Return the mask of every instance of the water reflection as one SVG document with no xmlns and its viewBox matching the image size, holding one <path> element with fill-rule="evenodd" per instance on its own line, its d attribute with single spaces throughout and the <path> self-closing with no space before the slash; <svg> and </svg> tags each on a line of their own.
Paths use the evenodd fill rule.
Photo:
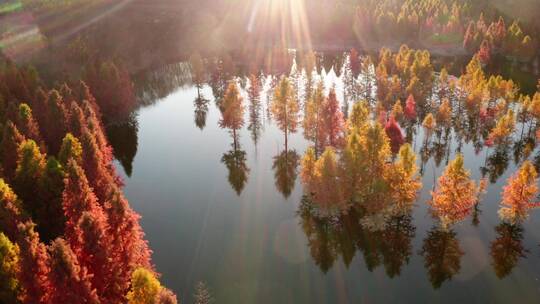
<svg viewBox="0 0 540 304">
<path fill-rule="evenodd" d="M 358 251 L 362 254 L 367 269 L 371 272 L 382 264 L 388 277 L 392 278 L 400 275 L 403 266 L 408 264 L 412 253 L 412 240 L 415 235 L 415 228 L 412 223 L 412 216 L 408 214 L 395 215 L 386 219 L 382 225 L 382 229 L 372 230 L 361 224 L 365 215 L 354 209 L 344 213 L 338 213 L 330 216 L 321 212 L 306 194 L 302 199 L 298 213 L 302 222 L 302 226 L 308 240 L 308 244 L 313 259 L 322 271 L 326 272 L 331 268 L 338 257 L 342 258 L 347 269 Z"/>
<path fill-rule="evenodd" d="M 194 101 L 194 121 L 196 126 L 201 130 L 205 129 L 206 124 L 208 109 L 209 111 L 208 105 L 210 101 L 202 96 L 200 92 L 200 89 L 198 87 L 198 92 L 197 96 Z"/>
<path fill-rule="evenodd" d="M 433 227 L 428 233 L 427 237 L 424 240 L 422 248 L 419 253 L 424 257 L 424 265 L 427 270 L 429 279 L 435 289 L 440 288 L 443 282 L 450 280 L 457 274 L 459 273 L 461 266 L 461 258 L 464 254 L 461 248 L 455 232 L 452 230 L 443 230 L 438 227 Z"/>
<path fill-rule="evenodd" d="M 133 161 L 137 152 L 138 144 L 138 123 L 136 115 L 132 115 L 128 121 L 121 124 L 112 124 L 107 126 L 106 130 L 109 141 L 113 149 L 114 157 L 119 161 L 128 177 L 132 176 L 133 166 Z"/>
<path fill-rule="evenodd" d="M 221 162 L 227 167 L 228 173 L 228 179 L 229 183 L 236 193 L 240 195 L 244 188 L 247 182 L 249 173 L 249 169 L 246 163 L 246 151 L 240 150 L 238 145 L 233 144 L 233 149 L 222 155 Z"/>
<path fill-rule="evenodd" d="M 263 125 L 261 119 L 261 115 L 262 107 L 260 98 L 261 84 L 261 77 L 251 75 L 249 81 L 248 98 L 249 104 L 248 108 L 249 116 L 249 123 L 247 127 L 251 134 L 251 137 L 255 146 L 257 146 L 257 143 L 262 130 Z"/>
<path fill-rule="evenodd" d="M 313 157 L 319 174 L 312 189 L 303 184 L 304 193 L 299 206 L 288 204 L 272 204 L 295 208 L 313 262 L 322 273 L 332 272 L 341 261 L 350 272 L 354 271 L 353 260 L 362 260 L 368 271 L 383 270 L 388 278 L 410 279 L 407 264 L 414 273 L 421 272 L 414 259 L 422 259 L 430 284 L 436 289 L 447 286 L 470 261 L 467 243 L 456 231 L 476 229 L 482 231 L 490 221 L 485 218 L 494 214 L 498 197 L 489 204 L 473 204 L 465 227 L 443 230 L 439 227 L 432 227 L 422 241 L 425 230 L 418 234 L 416 227 L 429 227 L 432 223 L 420 206 L 426 201 L 416 201 L 416 197 L 424 197 L 432 188 L 432 183 L 456 153 L 463 153 L 474 178 L 485 177 L 494 185 L 518 164 L 534 155 L 538 169 L 540 165 L 540 152 L 536 151 L 536 139 L 532 125 L 518 125 L 515 132 L 505 140 L 489 143 L 489 130 L 495 128 L 496 118 L 478 118 L 480 109 L 467 109 L 459 92 L 450 82 L 435 77 L 433 96 L 419 103 L 419 112 L 407 118 L 407 96 L 396 95 L 400 100 L 392 100 L 391 106 L 400 105 L 403 113 L 394 117 L 403 138 L 391 151 L 385 147 L 380 160 L 362 152 L 365 147 L 378 145 L 373 139 L 389 133 L 385 128 L 391 115 L 380 116 L 372 110 L 387 106 L 376 103 L 376 72 L 371 57 L 352 56 L 352 52 L 331 55 L 308 52 L 295 54 L 283 53 L 260 65 L 244 65 L 241 57 L 228 55 L 206 59 L 191 58 L 190 63 L 160 70 L 139 95 L 150 99 L 168 95 L 180 86 L 189 87 L 189 119 L 193 116 L 194 125 L 203 131 L 191 136 L 204 136 L 213 132 L 216 124 L 230 132 L 231 140 L 216 151 L 230 186 L 236 194 L 251 193 L 249 179 L 270 178 L 274 181 L 270 191 L 263 187 L 263 192 L 278 192 L 297 203 L 299 192 L 295 188 L 303 148 L 315 145 Z M 275 91 L 283 74 L 289 75 L 291 88 L 299 102 L 299 110 L 305 118 L 298 122 L 305 141 L 297 135 L 291 136 L 290 147 L 275 154 L 257 150 L 258 145 L 267 149 L 269 140 L 285 141 L 278 125 L 279 119 L 271 113 Z M 491 252 L 483 253 L 482 258 L 492 258 L 493 271 L 500 278 L 516 275 L 511 272 L 529 252 L 523 247 L 524 227 L 501 224 L 495 227 L 496 236 L 494 240 L 479 236 L 480 241 L 491 242 Z M 330 142 L 330 135 L 320 136 L 317 126 L 323 120 L 315 119 L 311 130 L 306 131 L 306 114 L 313 103 L 319 97 L 323 103 L 331 97 L 338 101 L 338 108 L 349 120 L 343 122 L 344 133 L 335 143 L 332 151 L 325 159 L 322 141 Z M 405 194 L 388 188 L 387 179 L 404 179 L 395 174 L 399 157 L 395 154 L 403 143 L 410 143 L 420 171 L 420 176 L 413 170 L 408 199 L 388 198 L 388 193 Z M 137 149 L 137 125 L 128 125 L 128 133 L 109 132 L 116 155 L 130 176 L 132 161 Z M 366 99 L 363 103 L 369 111 L 363 122 L 372 119 L 369 125 L 357 124 L 372 135 L 349 143 L 344 138 L 349 132 L 359 99 Z M 449 99 L 453 107 L 450 117 L 444 118 L 440 112 L 444 97 Z M 251 154 L 254 149 L 257 173 L 250 177 Z M 272 170 L 261 171 L 258 161 L 272 164 Z M 436 124 L 424 124 L 428 112 L 433 114 Z M 421 181 L 426 189 L 421 192 L 411 183 Z M 248 135 L 250 140 L 240 142 L 240 133 Z M 347 157 L 349 162 L 362 165 L 344 166 Z M 326 205 L 341 205 L 335 209 L 323 207 Z M 120 143 L 130 137 L 130 143 Z"/>
<path fill-rule="evenodd" d="M 277 190 L 284 195 L 285 199 L 289 197 L 294 188 L 298 172 L 298 168 L 300 157 L 294 150 L 285 150 L 281 152 L 281 153 L 274 157 L 273 165 L 272 167 L 274 171 L 275 185 Z"/>
<path fill-rule="evenodd" d="M 502 144 L 495 147 L 494 151 L 490 153 L 486 160 L 484 165 L 480 169 L 483 175 L 488 175 L 490 183 L 495 183 L 498 179 L 507 169 L 509 164 L 510 158 L 510 144 Z"/>
<path fill-rule="evenodd" d="M 504 278 L 510 274 L 521 258 L 525 258 L 527 256 L 528 250 L 524 248 L 522 243 L 523 239 L 523 228 L 519 225 L 513 225 L 504 222 L 495 227 L 495 230 L 497 234 L 497 238 L 491 243 L 491 250 L 492 264 L 494 271 L 498 278 Z"/>
</svg>

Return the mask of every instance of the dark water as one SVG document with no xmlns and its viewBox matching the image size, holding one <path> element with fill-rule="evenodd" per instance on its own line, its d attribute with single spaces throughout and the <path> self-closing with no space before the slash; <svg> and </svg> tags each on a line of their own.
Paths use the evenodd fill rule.
<svg viewBox="0 0 540 304">
<path fill-rule="evenodd" d="M 240 164 L 230 173 L 224 155 L 231 155 L 233 141 L 228 131 L 218 127 L 220 116 L 211 87 L 205 84 L 199 92 L 207 101 L 208 110 L 204 130 L 195 124 L 195 102 L 199 93 L 185 74 L 185 65 L 179 64 L 168 67 L 139 84 L 142 106 L 129 126 L 111 128 L 108 133 L 115 147 L 119 166 L 126 183 L 125 190 L 132 206 L 143 216 L 142 225 L 153 250 L 153 259 L 165 285 L 175 291 L 183 303 L 191 303 L 195 282 L 206 281 L 217 303 L 538 303 L 540 297 L 540 211 L 534 212 L 522 226 L 513 228 L 502 225 L 498 217 L 501 187 L 516 168 L 516 145 L 488 149 L 464 142 L 461 150 L 465 156 L 465 165 L 472 173 L 472 178 L 478 180 L 484 175 L 492 180 L 475 214 L 456 226 L 451 233 L 438 233 L 426 205 L 434 179 L 440 175 L 448 160 L 455 156 L 458 145 L 453 133 L 449 145 L 443 145 L 424 162 L 418 156 L 417 163 L 423 170 L 423 187 L 410 217 L 395 219 L 382 231 L 369 231 L 359 224 L 359 218 L 354 214 L 326 219 L 314 218 L 302 212 L 303 190 L 298 177 L 288 197 L 276 185 L 274 159 L 283 150 L 284 136 L 267 117 L 267 96 L 262 93 L 260 121 L 262 129 L 256 145 L 249 129 L 248 100 L 243 90 L 246 109 L 246 125 L 241 129 L 238 153 L 245 152 L 245 164 Z M 300 131 L 289 137 L 289 149 L 294 149 L 301 156 L 309 145 Z M 323 68 L 322 76 L 328 85 L 335 83 L 338 92 L 342 92 L 342 81 L 333 71 L 326 73 Z M 416 153 L 422 149 L 422 130 L 413 141 Z M 535 149 L 528 158 L 534 160 L 537 153 Z M 247 81 L 241 76 L 238 80 L 242 85 Z"/>
</svg>

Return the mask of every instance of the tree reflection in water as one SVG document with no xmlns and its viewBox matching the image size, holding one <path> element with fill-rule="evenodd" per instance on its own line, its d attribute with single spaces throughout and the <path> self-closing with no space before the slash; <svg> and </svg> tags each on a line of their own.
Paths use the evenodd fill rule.
<svg viewBox="0 0 540 304">
<path fill-rule="evenodd" d="M 353 62 L 348 53 L 334 55 L 310 52 L 306 54 L 296 53 L 296 68 L 291 77 L 291 83 L 304 111 L 303 133 L 314 146 L 310 170 L 303 170 L 307 162 L 300 166 L 300 155 L 294 150 L 286 149 L 273 157 L 272 164 L 275 187 L 286 199 L 292 194 L 299 169 L 301 168 L 305 194 L 297 211 L 313 259 L 323 273 L 327 273 L 339 259 L 348 268 L 359 252 L 368 270 L 373 271 L 382 265 L 389 278 L 398 277 L 408 263 L 413 252 L 412 242 L 416 233 L 412 215 L 420 180 L 415 167 L 407 170 L 396 153 L 398 148 L 389 151 L 382 127 L 377 124 L 377 114 L 372 110 L 376 105 L 376 66 L 365 56 L 361 63 Z M 494 184 L 512 166 L 531 158 L 533 152 L 536 167 L 540 170 L 540 153 L 535 150 L 537 140 L 527 126 L 519 126 L 516 137 L 489 143 L 490 131 L 507 109 L 492 117 L 479 117 L 480 108 L 469 108 L 466 92 L 454 85 L 440 89 L 452 105 L 451 116 L 444 118 L 440 112 L 443 98 L 416 98 L 415 117 L 406 117 L 407 94 L 399 96 L 404 117 L 396 117 L 414 156 L 420 159 L 408 162 L 420 165 L 420 176 L 447 164 L 456 153 L 476 153 L 475 158 L 481 159 L 480 174 Z M 238 98 L 247 97 L 236 109 L 242 114 L 223 117 L 225 123 L 222 127 L 230 129 L 233 137 L 232 148 L 222 155 L 221 162 L 227 167 L 229 184 L 239 196 L 246 186 L 250 171 L 247 165 L 247 154 L 239 144 L 238 136 L 244 125 L 244 117 L 253 144 L 256 148 L 265 124 L 278 121 L 269 111 L 273 95 L 282 75 L 289 75 L 293 61 L 290 53 L 276 50 L 254 61 L 239 54 L 227 54 L 208 59 L 191 58 L 191 79 L 197 90 L 197 95 L 194 101 L 194 123 L 200 129 L 205 128 L 210 102 L 202 93 L 202 87 L 208 82 L 217 106 L 223 116 L 227 107 L 227 86 L 232 82 L 238 85 Z M 335 95 L 350 101 L 349 119 L 343 128 L 343 140 L 325 152 L 325 144 L 320 142 L 318 124 L 322 122 L 316 114 L 310 131 L 306 123 L 309 107 L 317 95 L 319 81 L 324 81 L 323 69 L 327 72 L 333 69 L 342 85 Z M 445 230 L 435 226 L 428 233 L 419 252 L 433 287 L 439 288 L 459 273 L 463 252 L 456 234 L 450 226 Z M 500 224 L 495 229 L 497 237 L 491 244 L 492 267 L 499 278 L 508 276 L 528 251 L 523 247 L 523 227 Z M 172 75 L 153 75 L 145 96 L 150 99 L 169 94 L 175 86 L 188 84 L 186 65 L 175 65 L 161 71 Z M 117 158 L 129 173 L 136 146 L 123 145 L 117 150 L 114 138 L 133 137 L 114 132 L 109 135 Z M 482 206 L 477 201 L 468 215 L 474 227 L 481 229 Z M 421 124 L 429 113 L 435 116 L 435 122 L 428 130 Z M 365 105 L 366 114 L 353 123 L 361 104 Z M 321 105 L 329 94 L 321 89 Z M 388 106 L 392 106 L 397 99 L 389 98 Z M 441 87 L 447 83 L 435 77 Z M 391 110 L 387 108 L 384 117 L 389 117 Z M 355 102 L 361 97 L 368 102 Z M 487 204 L 484 213 L 491 212 Z M 136 132 L 136 126 L 130 126 Z"/>
<path fill-rule="evenodd" d="M 107 126 L 106 130 L 109 141 L 113 149 L 114 157 L 119 161 L 128 177 L 132 176 L 133 166 L 133 161 L 137 152 L 138 146 L 138 123 L 136 115 L 132 114 L 129 120 L 120 124 L 111 124 Z"/>
<path fill-rule="evenodd" d="M 288 198 L 294 188 L 298 172 L 298 168 L 300 156 L 293 150 L 286 151 L 284 150 L 278 155 L 274 157 L 274 161 L 272 167 L 274 171 L 275 185 L 277 190 L 284 195 L 285 198 Z"/>
<path fill-rule="evenodd" d="M 319 267 L 325 273 L 331 268 L 338 257 L 342 258 L 345 265 L 348 268 L 357 252 L 361 252 L 368 271 L 372 271 L 382 264 L 387 274 L 391 278 L 400 275 L 402 267 L 408 263 L 412 252 L 412 240 L 415 235 L 415 228 L 412 223 L 412 215 L 406 214 L 392 216 L 384 224 L 384 229 L 373 231 L 363 226 L 360 221 L 365 215 L 354 209 L 348 211 L 331 214 L 319 209 L 317 205 L 313 203 L 308 195 L 303 195 L 298 214 L 301 219 L 303 229 L 306 235 L 311 254 L 315 262 Z"/>
<path fill-rule="evenodd" d="M 503 222 L 494 229 L 497 233 L 497 237 L 491 244 L 491 248 L 492 266 L 498 278 L 503 278 L 509 275 L 514 267 L 515 267 L 521 258 L 525 258 L 528 252 L 524 247 L 522 243 L 523 237 L 523 228 L 519 225 L 514 225 Z"/>
<path fill-rule="evenodd" d="M 440 288 L 443 282 L 449 280 L 460 271 L 461 263 L 461 258 L 464 254 L 461 248 L 455 232 L 451 230 L 444 230 L 434 226 L 428 233 L 427 237 L 424 240 L 422 248 L 419 253 L 424 257 L 424 265 L 428 272 L 428 275 L 433 287 L 436 289 Z"/>
<path fill-rule="evenodd" d="M 233 149 L 222 155 L 221 162 L 227 167 L 228 173 L 228 180 L 231 186 L 235 191 L 239 196 L 244 188 L 248 178 L 249 173 L 249 169 L 246 163 L 246 152 L 241 150 L 240 149 L 239 145 L 232 145 Z"/>
<path fill-rule="evenodd" d="M 206 121 L 207 115 L 209 109 L 208 106 L 209 100 L 204 98 L 199 92 L 197 97 L 195 98 L 194 103 L 194 121 L 196 126 L 201 130 L 203 130 L 206 125 Z"/>
</svg>

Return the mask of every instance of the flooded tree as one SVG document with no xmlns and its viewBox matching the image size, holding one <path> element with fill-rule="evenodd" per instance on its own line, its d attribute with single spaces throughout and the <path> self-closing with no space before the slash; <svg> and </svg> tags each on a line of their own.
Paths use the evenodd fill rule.
<svg viewBox="0 0 540 304">
<path fill-rule="evenodd" d="M 274 95 L 271 107 L 272 114 L 279 128 L 284 132 L 285 138 L 285 151 L 288 151 L 288 134 L 296 132 L 299 119 L 299 106 L 296 94 L 293 89 L 290 82 L 287 77 L 282 77 L 274 92 Z"/>
<path fill-rule="evenodd" d="M 262 107 L 260 97 L 261 86 L 259 76 L 251 75 L 249 79 L 250 85 L 248 91 L 248 96 L 249 104 L 248 108 L 249 116 L 249 120 L 248 129 L 251 133 L 251 138 L 256 146 L 261 132 L 262 127 L 261 116 Z"/>
<path fill-rule="evenodd" d="M 525 220 L 528 216 L 529 210 L 540 206 L 540 204 L 532 201 L 535 199 L 538 192 L 537 179 L 537 173 L 535 168 L 530 161 L 526 161 L 513 176 L 510 177 L 503 189 L 501 207 L 499 210 L 499 215 L 503 220 L 513 224 L 519 223 Z"/>
<path fill-rule="evenodd" d="M 317 152 L 322 150 L 322 144 L 320 141 L 321 134 L 323 131 L 322 115 L 323 107 L 325 100 L 323 83 L 319 82 L 317 86 L 311 96 L 306 102 L 304 108 L 304 115 L 302 125 L 304 132 L 304 137 L 308 140 L 312 141 L 314 145 Z"/>
<path fill-rule="evenodd" d="M 237 141 L 238 139 L 237 135 L 237 131 L 244 125 L 244 112 L 245 108 L 243 104 L 243 99 L 240 94 L 237 86 L 235 82 L 231 82 L 228 87 L 226 91 L 221 105 L 220 106 L 222 117 L 219 122 L 220 128 L 226 128 L 231 129 L 234 143 L 233 143 L 235 151 L 238 145 Z"/>
<path fill-rule="evenodd" d="M 432 214 L 437 218 L 442 228 L 446 229 L 455 223 L 460 221 L 470 214 L 478 199 L 478 192 L 477 187 L 474 182 L 470 178 L 470 172 L 464 168 L 463 161 L 463 155 L 458 154 L 456 158 L 450 162 L 441 176 L 439 177 L 437 185 L 434 191 L 432 191 L 432 199 L 427 203 L 430 205 Z"/>
</svg>

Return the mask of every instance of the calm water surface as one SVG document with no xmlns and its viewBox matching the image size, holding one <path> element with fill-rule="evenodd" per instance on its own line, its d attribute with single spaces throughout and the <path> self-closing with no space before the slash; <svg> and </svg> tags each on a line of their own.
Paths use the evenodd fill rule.
<svg viewBox="0 0 540 304">
<path fill-rule="evenodd" d="M 187 84 L 176 86 L 174 81 L 165 85 L 169 87 L 165 97 L 149 92 L 146 97 L 150 102 L 137 111 L 138 132 L 134 127 L 130 132 L 115 131 L 115 137 L 131 155 L 116 162 L 126 182 L 125 190 L 132 206 L 142 215 L 142 225 L 153 250 L 153 259 L 165 285 L 173 289 L 184 303 L 191 303 L 194 286 L 198 281 L 206 281 L 217 303 L 382 303 L 538 303 L 540 296 L 540 212 L 533 212 L 528 221 L 522 225 L 523 231 L 511 233 L 501 223 L 497 215 L 501 189 L 505 181 L 516 169 L 512 147 L 507 152 L 508 165 L 489 187 L 478 208 L 476 226 L 472 217 L 454 227 L 455 237 L 437 235 L 426 204 L 435 178 L 439 176 L 446 164 L 446 154 L 438 166 L 432 157 L 423 165 L 422 188 L 410 221 L 398 225 L 394 234 L 383 234 L 362 229 L 353 216 L 351 229 L 345 229 L 342 222 L 318 223 L 319 232 L 306 237 L 305 228 L 310 225 L 298 214 L 303 191 L 298 177 L 288 198 L 275 187 L 274 158 L 283 150 L 284 136 L 266 116 L 267 100 L 263 93 L 261 116 L 262 129 L 258 142 L 254 143 L 247 127 L 249 121 L 246 96 L 246 124 L 240 133 L 240 149 L 246 153 L 247 181 L 238 194 L 229 181 L 229 172 L 222 160 L 223 155 L 232 150 L 232 138 L 227 130 L 218 128 L 220 114 L 209 86 L 202 86 L 201 95 L 209 99 L 206 126 L 202 131 L 194 123 L 194 100 L 198 97 L 197 87 Z M 486 157 L 494 155 L 494 148 L 476 153 L 472 144 L 464 144 L 465 164 L 477 181 L 481 178 L 481 167 L 486 166 Z M 303 137 L 301 130 L 289 138 L 289 146 L 301 156 L 309 144 Z M 508 256 L 501 261 L 517 259 L 516 266 L 503 278 L 498 277 L 494 269 L 506 268 L 495 256 Z M 440 246 L 431 251 L 431 260 L 420 253 L 427 238 Z M 336 83 L 337 89 L 341 89 L 341 79 L 332 71 L 323 75 L 327 84 Z M 443 258 L 457 246 L 463 253 L 449 263 Z M 503 241 L 505 250 L 492 249 L 492 242 L 498 237 Z M 414 141 L 415 150 L 419 152 L 423 142 L 421 133 Z M 455 156 L 457 143 L 453 142 L 448 149 L 450 160 Z M 506 156 L 502 153 L 495 164 Z"/>
</svg>

